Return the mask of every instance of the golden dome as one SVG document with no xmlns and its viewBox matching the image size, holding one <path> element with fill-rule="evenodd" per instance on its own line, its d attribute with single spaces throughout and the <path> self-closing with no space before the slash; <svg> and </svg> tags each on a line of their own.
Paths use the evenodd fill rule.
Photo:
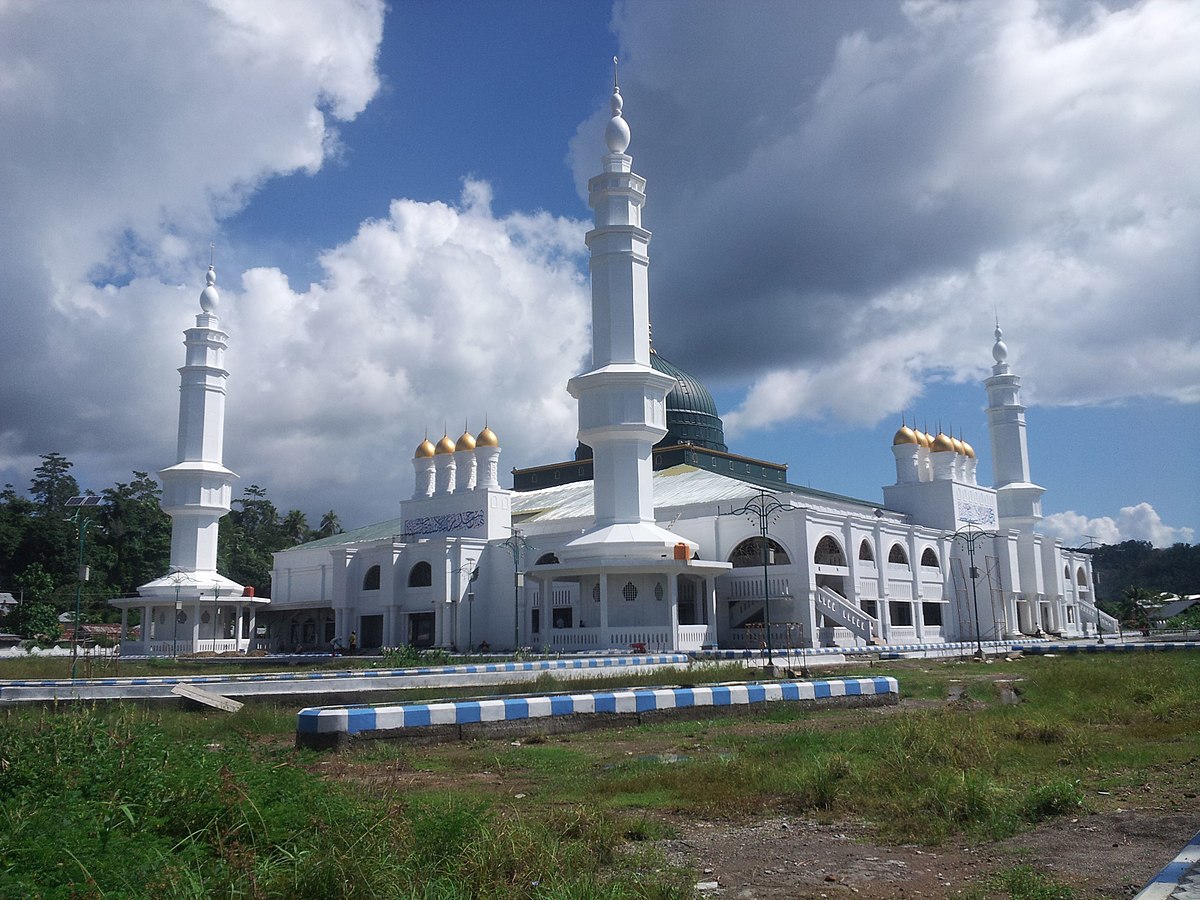
<svg viewBox="0 0 1200 900">
<path fill-rule="evenodd" d="M 939 432 L 932 442 L 930 448 L 932 452 L 956 452 L 953 439 L 941 432 Z"/>
<path fill-rule="evenodd" d="M 468 432 L 464 432 L 458 439 L 455 446 L 455 451 L 467 451 L 474 450 L 476 446 L 476 439 Z"/>
<path fill-rule="evenodd" d="M 963 452 L 965 456 L 972 459 L 976 458 L 976 455 L 972 445 L 962 440 L 963 448 Z"/>
<path fill-rule="evenodd" d="M 445 434 L 442 439 L 440 439 L 436 446 L 435 451 L 437 455 L 454 453 L 455 447 L 455 443 Z"/>
<path fill-rule="evenodd" d="M 919 430 L 914 433 L 916 434 L 918 445 L 926 450 L 930 449 L 932 441 L 932 437 L 926 432 Z"/>
<path fill-rule="evenodd" d="M 415 451 L 414 458 L 430 458 L 435 455 L 436 449 L 432 442 L 426 438 L 418 446 Z"/>
<path fill-rule="evenodd" d="M 951 437 L 951 439 L 955 452 L 960 455 L 966 455 L 964 442 L 958 438 Z"/>
<path fill-rule="evenodd" d="M 487 447 L 498 447 L 498 437 L 487 425 L 478 435 L 476 441 L 476 446 Z"/>
<path fill-rule="evenodd" d="M 917 435 L 912 429 L 904 424 L 895 434 L 892 442 L 893 446 L 907 445 L 912 444 L 920 444 Z"/>
</svg>

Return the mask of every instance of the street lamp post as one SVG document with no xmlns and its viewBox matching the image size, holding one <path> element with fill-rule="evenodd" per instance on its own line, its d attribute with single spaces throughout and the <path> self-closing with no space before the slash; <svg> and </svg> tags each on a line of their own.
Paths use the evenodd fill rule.
<svg viewBox="0 0 1200 900">
<path fill-rule="evenodd" d="M 87 529 L 92 526 L 103 529 L 94 521 L 83 515 L 83 509 L 100 505 L 101 497 L 93 495 L 84 495 L 69 498 L 66 503 L 67 508 L 75 508 L 75 514 L 66 520 L 76 525 L 79 537 L 77 580 L 74 611 L 74 631 L 72 645 L 71 679 L 75 681 L 80 634 L 81 602 L 82 583 L 90 579 L 90 571 L 84 563 L 85 555 L 85 542 Z"/>
<path fill-rule="evenodd" d="M 520 631 L 520 591 L 523 584 L 523 573 L 521 572 L 520 559 L 522 551 L 528 547 L 529 543 L 521 531 L 513 526 L 510 537 L 501 542 L 501 545 L 506 547 L 512 552 L 514 568 L 514 654 L 520 651 L 519 635 Z"/>
<path fill-rule="evenodd" d="M 773 646 L 770 610 L 768 567 L 770 563 L 770 554 L 768 533 L 771 520 L 782 512 L 794 510 L 799 508 L 790 503 L 783 503 L 773 495 L 769 495 L 763 489 L 757 497 L 751 499 L 739 508 L 730 510 L 728 515 L 746 516 L 758 522 L 762 554 L 765 629 L 768 659 L 773 663 Z"/>
<path fill-rule="evenodd" d="M 172 650 L 172 658 L 177 658 L 177 637 L 179 618 L 182 612 L 182 605 L 180 597 L 182 585 L 192 579 L 185 573 L 177 569 L 171 575 L 169 579 L 174 586 L 175 594 L 175 603 L 174 607 L 175 613 L 173 627 Z"/>
<path fill-rule="evenodd" d="M 216 653 L 217 635 L 217 629 L 219 610 L 219 600 L 221 593 L 221 587 L 219 582 L 214 582 L 214 608 L 212 618 L 213 652 Z"/>
<path fill-rule="evenodd" d="M 969 558 L 969 572 L 971 578 L 977 649 L 977 657 L 982 659 L 984 655 L 982 645 L 977 589 L 978 570 L 975 564 L 975 544 L 982 539 L 994 539 L 998 533 L 984 530 L 973 524 L 969 524 L 964 528 L 959 530 L 950 535 L 951 540 L 957 542 L 961 541 L 967 550 Z"/>
</svg>

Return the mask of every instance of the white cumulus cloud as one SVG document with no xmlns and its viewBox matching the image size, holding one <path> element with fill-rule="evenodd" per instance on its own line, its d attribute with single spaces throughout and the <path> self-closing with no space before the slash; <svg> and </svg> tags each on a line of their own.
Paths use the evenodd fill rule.
<svg viewBox="0 0 1200 900">
<path fill-rule="evenodd" d="M 1131 540 L 1146 541 L 1157 547 L 1168 547 L 1178 543 L 1194 543 L 1195 531 L 1188 527 L 1173 527 L 1165 524 L 1151 504 L 1143 502 L 1132 506 L 1122 507 L 1117 518 L 1107 516 L 1091 518 L 1073 511 L 1048 515 L 1042 520 L 1041 530 L 1050 535 L 1061 539 L 1069 545 L 1080 546 L 1092 540 L 1100 544 L 1115 544 Z"/>
</svg>

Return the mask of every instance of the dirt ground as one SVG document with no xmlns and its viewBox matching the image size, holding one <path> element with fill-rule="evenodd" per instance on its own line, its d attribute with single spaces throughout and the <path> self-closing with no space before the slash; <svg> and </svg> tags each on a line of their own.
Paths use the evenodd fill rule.
<svg viewBox="0 0 1200 900">
<path fill-rule="evenodd" d="M 1122 809 L 1051 822 L 1004 841 L 980 847 L 946 845 L 933 849 L 878 844 L 865 823 L 845 822 L 826 824 L 800 819 L 772 819 L 747 825 L 705 821 L 683 828 L 677 838 L 659 844 L 673 862 L 690 865 L 700 872 L 697 895 L 725 900 L 774 900 L 778 898 L 951 898 L 979 888 L 983 876 L 1024 863 L 1073 887 L 1081 898 L 1131 898 L 1200 828 L 1200 807 L 1184 811 Z"/>
</svg>

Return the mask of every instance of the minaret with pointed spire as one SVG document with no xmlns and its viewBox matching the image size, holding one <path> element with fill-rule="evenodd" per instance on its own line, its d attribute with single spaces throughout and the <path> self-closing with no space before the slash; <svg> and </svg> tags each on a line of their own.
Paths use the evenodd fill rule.
<svg viewBox="0 0 1200 900">
<path fill-rule="evenodd" d="M 662 557 L 665 548 L 689 542 L 654 525 L 652 446 L 666 434 L 666 395 L 676 382 L 650 366 L 648 276 L 650 232 L 641 226 L 645 179 L 632 171 L 632 158 L 625 153 L 632 137 L 624 113 L 614 57 L 614 79 L 601 173 L 589 180 L 589 203 L 594 211 L 594 227 L 585 237 L 590 253 L 592 332 L 592 358 L 590 370 L 571 379 L 567 389 L 578 402 L 579 440 L 593 449 L 595 522 L 592 529 L 563 548 L 565 558 L 620 555 Z"/>
<path fill-rule="evenodd" d="M 216 573 L 219 520 L 230 512 L 232 485 L 237 476 L 222 464 L 227 371 L 223 363 L 228 335 L 220 329 L 217 309 L 219 304 L 215 268 L 210 263 L 195 326 L 185 331 L 186 363 L 179 370 L 181 376 L 177 455 L 177 463 L 159 472 L 163 482 L 162 509 L 172 518 L 171 571 L 192 574 L 195 585 L 220 585 L 222 590 L 241 593 L 242 587 Z"/>
<path fill-rule="evenodd" d="M 1007 361 L 1008 349 L 1003 340 L 1003 333 L 997 320 L 993 350 L 993 374 L 985 382 L 989 405 L 987 409 L 999 519 L 1002 527 L 1029 530 L 1042 518 L 1040 499 L 1045 489 L 1031 482 L 1024 407 L 1020 402 L 1020 378 L 1011 372 Z"/>
</svg>

